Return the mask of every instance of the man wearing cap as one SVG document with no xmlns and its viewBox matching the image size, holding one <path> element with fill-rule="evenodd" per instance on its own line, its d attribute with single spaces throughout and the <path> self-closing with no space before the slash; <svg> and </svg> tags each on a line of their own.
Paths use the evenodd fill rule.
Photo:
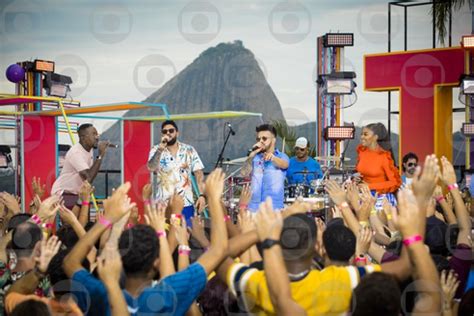
<svg viewBox="0 0 474 316">
<path fill-rule="evenodd" d="M 287 179 L 289 185 L 302 184 L 310 185 L 310 180 L 322 178 L 323 174 L 320 166 L 318 162 L 314 159 L 309 156 L 309 144 L 308 140 L 304 137 L 299 137 L 296 141 L 294 149 L 295 149 L 295 156 L 291 158 L 289 163 L 289 167 L 287 171 Z"/>
</svg>

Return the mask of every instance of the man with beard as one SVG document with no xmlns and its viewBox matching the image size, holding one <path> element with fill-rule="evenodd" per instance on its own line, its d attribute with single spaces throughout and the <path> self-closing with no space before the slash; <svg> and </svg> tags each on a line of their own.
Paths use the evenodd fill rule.
<svg viewBox="0 0 474 316">
<path fill-rule="evenodd" d="M 203 164 L 196 150 L 191 146 L 178 141 L 179 131 L 175 122 L 171 120 L 167 120 L 162 123 L 161 129 L 162 135 L 160 144 L 154 146 L 150 151 L 147 166 L 150 171 L 157 173 L 157 178 L 156 199 L 160 201 L 167 201 L 175 193 L 179 194 L 184 200 L 184 208 L 182 212 L 185 216 L 188 224 L 191 223 L 190 218 L 194 216 L 194 202 L 192 180 L 192 173 L 194 173 L 201 194 L 197 200 L 195 205 L 199 212 L 203 209 L 205 205 Z"/>
<path fill-rule="evenodd" d="M 257 136 L 257 143 L 254 144 L 247 160 L 241 172 L 242 176 L 249 176 L 251 173 L 251 185 L 252 197 L 248 209 L 253 212 L 257 211 L 260 204 L 265 201 L 267 197 L 271 197 L 273 202 L 274 209 L 283 209 L 284 205 L 284 183 L 286 175 L 286 171 L 289 165 L 289 159 L 286 154 L 275 149 L 276 139 L 276 131 L 275 127 L 269 124 L 262 124 L 256 128 Z"/>
<path fill-rule="evenodd" d="M 403 181 L 403 185 L 407 186 L 411 184 L 412 182 L 415 171 L 418 164 L 418 159 L 417 155 L 411 152 L 410 152 L 404 156 L 402 160 L 402 169 L 403 173 L 401 177 L 402 181 Z"/>
<path fill-rule="evenodd" d="M 289 184 L 292 185 L 301 184 L 310 185 L 311 180 L 316 179 L 322 178 L 323 174 L 319 163 L 315 160 L 309 156 L 309 149 L 310 145 L 308 140 L 304 137 L 300 137 L 296 140 L 294 148 L 295 152 L 295 156 L 290 159 L 289 166 L 287 173 L 287 179 Z"/>
<path fill-rule="evenodd" d="M 54 183 L 51 192 L 53 194 L 62 195 L 67 208 L 72 209 L 77 202 L 79 191 L 84 180 L 90 183 L 94 180 L 100 168 L 102 160 L 105 155 L 110 141 L 99 141 L 99 135 L 95 127 L 90 122 L 79 126 L 77 132 L 79 136 L 79 142 L 71 147 L 66 154 L 63 167 L 59 176 Z M 93 157 L 93 149 L 98 147 L 98 155 L 94 161 Z"/>
</svg>

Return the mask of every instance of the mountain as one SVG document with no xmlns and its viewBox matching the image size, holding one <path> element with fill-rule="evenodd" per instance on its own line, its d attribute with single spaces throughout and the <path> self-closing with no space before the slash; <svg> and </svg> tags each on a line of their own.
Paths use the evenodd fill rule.
<svg viewBox="0 0 474 316">
<path fill-rule="evenodd" d="M 203 52 L 189 65 L 155 92 L 150 95 L 144 102 L 158 103 L 166 103 L 171 114 L 194 113 L 231 110 L 263 113 L 263 121 L 267 122 L 284 119 L 281 106 L 275 94 L 267 82 L 265 76 L 254 55 L 250 50 L 244 47 L 242 41 L 235 41 L 231 43 L 222 43 Z M 231 122 L 236 135 L 230 137 L 224 156 L 231 159 L 245 156 L 248 150 L 255 142 L 255 127 L 262 123 L 262 119 L 255 117 L 224 120 L 218 119 L 187 121 L 177 121 L 180 132 L 180 140 L 195 147 L 208 171 L 212 170 L 224 141 L 226 121 Z M 124 116 L 153 116 L 164 115 L 160 109 L 151 108 L 128 111 Z M 119 126 L 117 122 L 101 136 L 114 142 L 119 141 Z M 103 165 L 106 168 L 116 169 L 119 164 L 120 155 L 107 155 Z M 155 140 L 160 137 L 161 122 L 156 122 L 154 129 Z"/>
</svg>

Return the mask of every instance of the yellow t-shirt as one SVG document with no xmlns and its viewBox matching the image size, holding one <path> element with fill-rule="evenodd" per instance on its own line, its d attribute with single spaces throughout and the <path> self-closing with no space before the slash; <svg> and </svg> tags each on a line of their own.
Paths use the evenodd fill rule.
<svg viewBox="0 0 474 316">
<path fill-rule="evenodd" d="M 291 288 L 292 298 L 306 311 L 308 315 L 321 315 L 342 314 L 349 310 L 352 291 L 357 285 L 361 279 L 365 274 L 381 270 L 380 265 L 369 265 L 364 267 L 346 266 L 347 267 L 330 266 L 322 270 L 312 270 L 305 278 L 290 283 Z M 270 297 L 266 281 L 264 272 L 247 266 L 242 264 L 233 264 L 229 270 L 227 276 L 227 283 L 233 294 L 238 298 L 242 300 L 246 308 L 250 313 L 258 315 L 276 315 Z"/>
</svg>

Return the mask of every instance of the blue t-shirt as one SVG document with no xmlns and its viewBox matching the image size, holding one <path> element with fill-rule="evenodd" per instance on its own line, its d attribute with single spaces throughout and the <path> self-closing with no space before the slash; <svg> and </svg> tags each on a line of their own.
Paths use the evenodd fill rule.
<svg viewBox="0 0 474 316">
<path fill-rule="evenodd" d="M 194 263 L 184 270 L 171 275 L 163 279 L 152 286 L 144 289 L 137 298 L 133 298 L 126 290 L 122 290 L 131 315 L 184 315 L 204 288 L 207 281 L 207 276 L 203 267 L 198 263 Z M 94 277 L 87 270 L 83 269 L 76 272 L 71 279 L 76 282 L 72 286 L 80 288 L 73 291 L 77 299 L 78 305 L 84 313 L 88 315 L 107 316 L 111 315 L 109 302 L 106 289 L 102 282 Z"/>
<path fill-rule="evenodd" d="M 273 202 L 273 207 L 276 209 L 282 209 L 284 206 L 284 182 L 286 175 L 286 169 L 281 169 L 275 166 L 272 161 L 266 161 L 263 159 L 264 155 L 260 152 L 252 159 L 252 176 L 251 183 L 252 195 L 249 208 L 252 212 L 256 212 L 261 202 L 265 201 L 267 197 L 271 197 Z M 275 149 L 274 156 L 288 162 L 290 158 L 285 154 Z"/>
<path fill-rule="evenodd" d="M 289 167 L 287 171 L 287 180 L 290 185 L 295 184 L 305 184 L 310 185 L 310 180 L 318 179 L 322 178 L 323 174 L 320 165 L 317 161 L 310 157 L 309 156 L 305 162 L 300 162 L 296 157 L 292 157 L 289 163 Z M 306 182 L 304 182 L 305 175 L 300 173 L 295 172 L 301 172 L 306 171 L 311 172 L 306 175 Z"/>
</svg>

